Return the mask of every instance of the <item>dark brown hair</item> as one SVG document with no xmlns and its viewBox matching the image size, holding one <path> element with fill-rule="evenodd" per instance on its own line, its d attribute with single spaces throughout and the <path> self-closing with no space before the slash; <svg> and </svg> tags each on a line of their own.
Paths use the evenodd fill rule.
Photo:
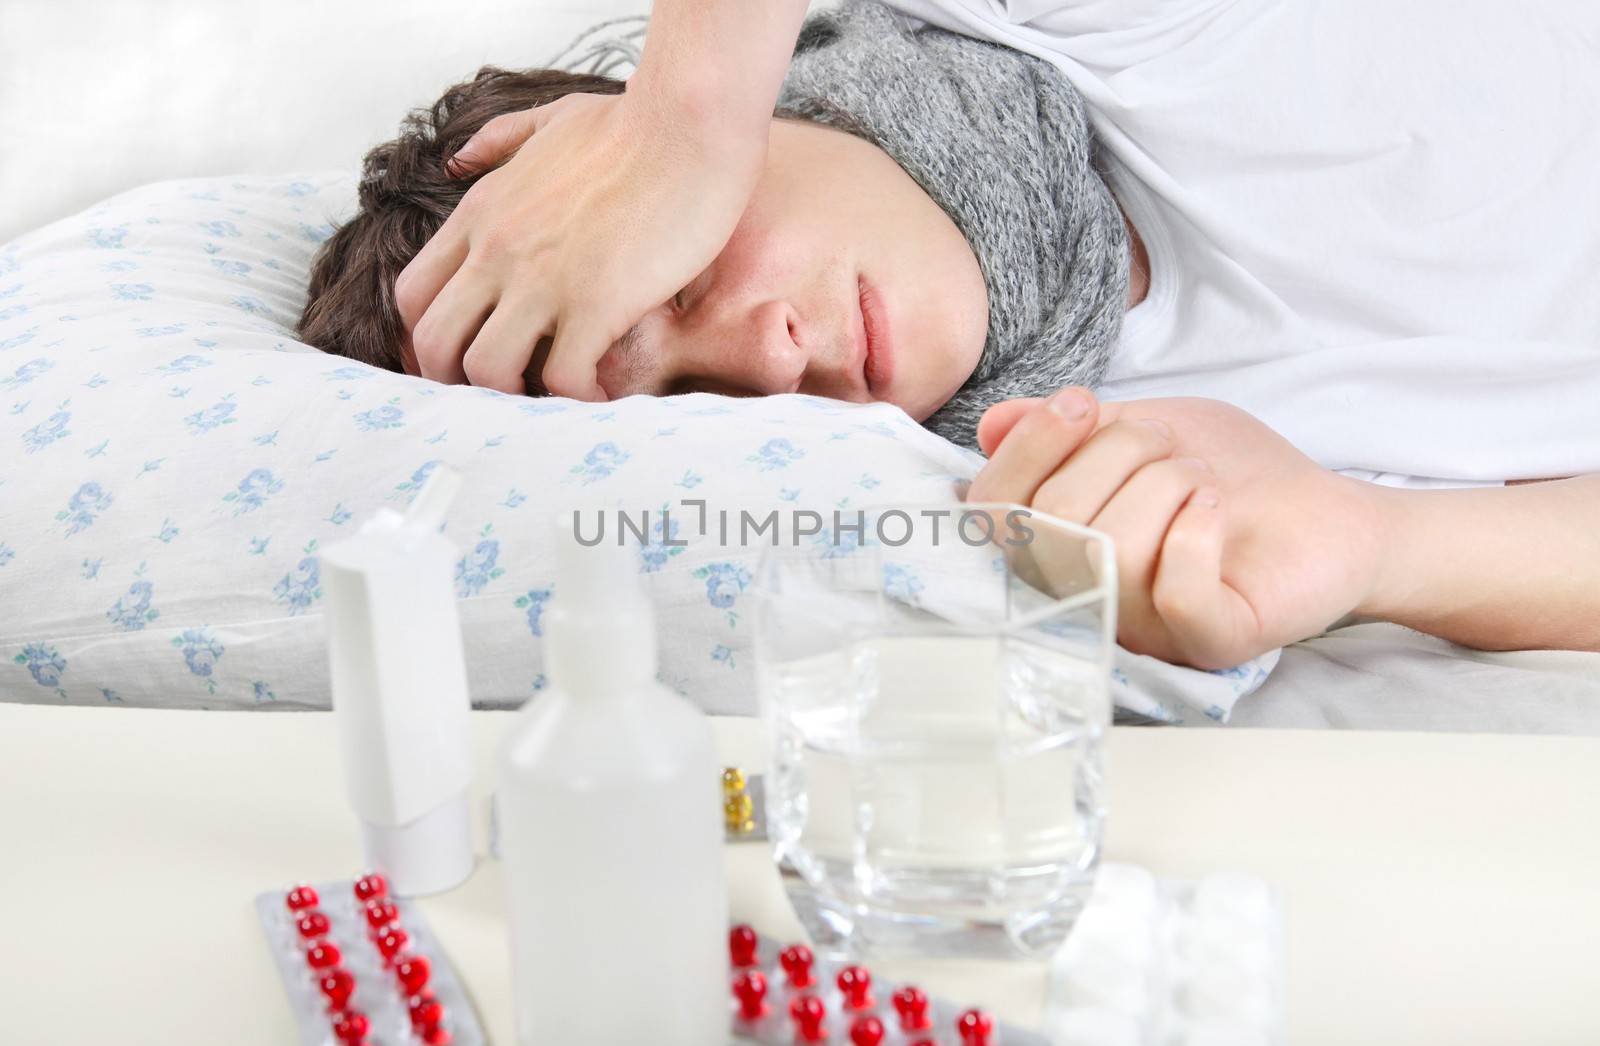
<svg viewBox="0 0 1600 1046">
<path fill-rule="evenodd" d="M 472 80 L 451 86 L 431 108 L 413 110 L 403 121 L 399 137 L 370 149 L 363 161 L 358 213 L 321 245 L 313 261 L 307 300 L 296 331 L 300 340 L 322 350 L 393 371 L 403 370 L 400 351 L 404 327 L 394 297 L 394 283 L 403 269 L 444 222 L 483 171 L 468 177 L 451 177 L 445 163 L 490 118 L 548 103 L 572 93 L 619 94 L 625 84 L 603 76 L 554 70 L 511 71 L 485 65 Z"/>
</svg>

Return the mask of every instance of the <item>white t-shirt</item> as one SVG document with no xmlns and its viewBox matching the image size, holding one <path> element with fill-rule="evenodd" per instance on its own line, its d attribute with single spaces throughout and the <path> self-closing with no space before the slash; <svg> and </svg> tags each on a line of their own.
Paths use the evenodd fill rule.
<svg viewBox="0 0 1600 1046">
<path fill-rule="evenodd" d="M 1192 394 L 1229 401 L 1256 415 L 1325 467 L 1396 485 L 1453 485 L 1600 472 L 1600 2 L 1470 0 L 891 0 L 894 6 L 935 24 L 1032 53 L 1057 65 L 1086 98 L 1110 158 L 1110 182 L 1152 256 L 1148 299 L 1130 311 L 1102 397 L 1111 400 Z"/>
</svg>

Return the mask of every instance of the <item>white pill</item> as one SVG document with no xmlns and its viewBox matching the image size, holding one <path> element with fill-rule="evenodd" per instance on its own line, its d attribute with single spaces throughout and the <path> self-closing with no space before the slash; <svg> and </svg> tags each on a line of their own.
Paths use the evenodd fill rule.
<svg viewBox="0 0 1600 1046">
<path fill-rule="evenodd" d="M 1152 965 L 1155 949 L 1155 928 L 1146 922 L 1121 917 L 1113 913 L 1104 913 L 1104 917 L 1082 918 L 1073 928 L 1061 954 L 1063 961 L 1095 963 L 1109 960 L 1133 967 L 1143 968 Z"/>
<path fill-rule="evenodd" d="M 1195 970 L 1181 992 L 1184 1009 L 1195 1018 L 1224 1020 L 1258 1026 L 1265 1026 L 1271 1017 L 1271 1003 L 1269 989 L 1265 983 L 1236 966 L 1229 964 Z"/>
<path fill-rule="evenodd" d="M 1171 1046 L 1272 1046 L 1266 1032 L 1258 1028 L 1220 1020 L 1198 1020 L 1190 1023 L 1173 1037 Z"/>
<path fill-rule="evenodd" d="M 1254 971 L 1255 976 L 1266 977 L 1270 961 L 1270 945 L 1263 928 L 1249 926 L 1233 920 L 1185 917 L 1179 921 L 1176 943 L 1178 955 L 1191 965 L 1202 967 L 1231 963 Z"/>
<path fill-rule="evenodd" d="M 1111 961 L 1080 963 L 1052 968 L 1051 974 L 1052 1003 L 1061 1009 L 1103 1008 L 1134 1016 L 1144 1013 L 1149 1002 L 1148 979 L 1143 969 Z"/>
<path fill-rule="evenodd" d="M 1147 869 L 1132 865 L 1110 863 L 1099 866 L 1089 906 L 1109 906 L 1129 909 L 1143 913 L 1153 912 L 1158 898 L 1156 879 Z"/>
<path fill-rule="evenodd" d="M 1130 1015 L 1099 1009 L 1075 1009 L 1057 1012 L 1049 1024 L 1052 1046 L 1143 1046 L 1143 1026 L 1140 1020 Z"/>
</svg>

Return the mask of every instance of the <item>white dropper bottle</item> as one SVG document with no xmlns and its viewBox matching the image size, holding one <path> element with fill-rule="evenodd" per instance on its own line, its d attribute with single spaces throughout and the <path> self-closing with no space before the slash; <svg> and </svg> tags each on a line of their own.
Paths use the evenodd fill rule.
<svg viewBox="0 0 1600 1046">
<path fill-rule="evenodd" d="M 544 619 L 547 688 L 524 708 L 498 751 L 496 788 L 509 908 L 518 1043 L 522 1046 L 651 1042 L 652 1046 L 711 1046 L 728 1038 L 727 922 L 718 767 L 710 725 L 701 711 L 656 681 L 656 638 L 652 608 L 641 588 L 634 556 L 609 537 L 590 548 L 577 542 L 575 513 L 557 519 L 558 571 Z"/>
</svg>

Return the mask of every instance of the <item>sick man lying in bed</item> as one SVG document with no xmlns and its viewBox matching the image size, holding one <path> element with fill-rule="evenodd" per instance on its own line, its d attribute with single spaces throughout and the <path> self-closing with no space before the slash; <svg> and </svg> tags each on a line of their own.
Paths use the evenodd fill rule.
<svg viewBox="0 0 1600 1046">
<path fill-rule="evenodd" d="M 319 348 L 437 380 L 598 400 L 699 390 L 738 395 L 797 393 L 896 404 L 935 432 L 989 455 L 968 498 L 1023 503 L 1113 535 L 1120 579 L 1119 640 L 1130 649 L 1201 667 L 1227 666 L 1353 617 L 1388 619 L 1480 648 L 1600 648 L 1600 333 L 1600 193 L 1595 192 L 1600 66 L 1582 56 L 1598 18 L 1581 0 L 1519 14 L 1487 0 L 1387 2 L 1155 5 L 918 0 L 917 13 L 958 33 L 867 2 L 811 16 L 786 62 L 804 4 L 796 0 L 659 0 L 639 70 L 628 83 L 575 73 L 481 71 L 366 156 L 360 213 L 322 248 L 300 334 Z"/>
</svg>

